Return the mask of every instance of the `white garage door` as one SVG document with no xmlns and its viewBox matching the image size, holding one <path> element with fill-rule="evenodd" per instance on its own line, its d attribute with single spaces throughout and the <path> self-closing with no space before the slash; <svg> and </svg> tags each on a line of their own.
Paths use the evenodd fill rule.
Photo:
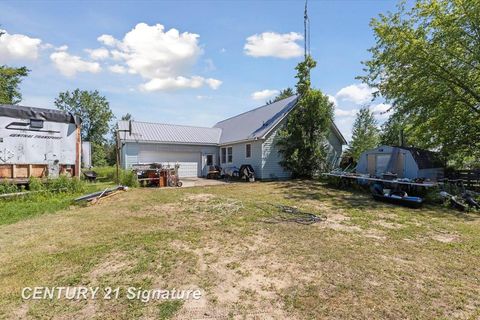
<svg viewBox="0 0 480 320">
<path fill-rule="evenodd" d="M 177 163 L 180 165 L 179 170 L 179 174 L 180 178 L 185 177 L 196 177 L 200 175 L 201 154 L 196 152 L 182 152 L 147 150 L 139 150 L 138 157 L 138 163 L 160 163 L 163 165 L 169 165 L 172 167 Z"/>
</svg>

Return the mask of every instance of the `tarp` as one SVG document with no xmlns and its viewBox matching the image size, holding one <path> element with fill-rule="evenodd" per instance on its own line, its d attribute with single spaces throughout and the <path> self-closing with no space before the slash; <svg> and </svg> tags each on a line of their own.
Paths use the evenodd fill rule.
<svg viewBox="0 0 480 320">
<path fill-rule="evenodd" d="M 70 113 L 59 110 L 30 107 L 15 105 L 10 105 L 0 104 L 0 116 L 22 119 L 32 119 L 64 123 L 75 123 L 78 127 L 81 123 L 81 119 L 77 116 L 75 116 Z"/>
</svg>

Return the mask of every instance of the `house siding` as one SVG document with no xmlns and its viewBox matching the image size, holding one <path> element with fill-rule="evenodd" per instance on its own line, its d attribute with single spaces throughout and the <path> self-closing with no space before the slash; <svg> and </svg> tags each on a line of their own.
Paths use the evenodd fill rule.
<svg viewBox="0 0 480 320">
<path fill-rule="evenodd" d="M 283 168 L 280 164 L 282 156 L 277 145 L 278 137 L 278 131 L 284 124 L 287 120 L 283 120 L 267 137 L 264 141 L 262 147 L 262 172 L 261 179 L 283 179 L 291 177 L 291 173 Z M 333 167 L 337 167 L 340 161 L 342 152 L 342 140 L 330 130 L 327 142 L 328 142 L 328 151 L 327 160 Z"/>
<path fill-rule="evenodd" d="M 261 179 L 283 179 L 291 177 L 291 172 L 285 170 L 279 163 L 282 159 L 282 156 L 277 145 L 278 137 L 278 129 L 283 125 L 284 121 L 279 124 L 279 125 L 274 131 L 267 136 L 262 145 L 262 166 Z"/>
<path fill-rule="evenodd" d="M 328 155 L 327 160 L 329 164 L 332 168 L 335 168 L 339 166 L 343 149 L 342 140 L 336 135 L 331 131 L 330 132 L 328 136 Z"/>
<path fill-rule="evenodd" d="M 221 166 L 225 168 L 234 166 L 238 168 L 244 164 L 250 164 L 253 168 L 257 177 L 260 177 L 262 168 L 262 160 L 261 156 L 262 152 L 262 142 L 259 140 L 252 141 L 232 144 L 226 144 L 219 147 L 221 148 L 228 147 L 232 147 L 232 163 L 220 163 Z M 246 144 L 251 144 L 251 158 L 246 158 Z M 219 154 L 221 157 L 221 153 L 219 150 Z"/>
</svg>

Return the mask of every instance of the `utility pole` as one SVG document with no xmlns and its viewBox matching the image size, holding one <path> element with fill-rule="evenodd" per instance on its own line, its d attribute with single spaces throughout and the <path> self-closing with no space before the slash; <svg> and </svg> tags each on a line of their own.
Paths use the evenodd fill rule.
<svg viewBox="0 0 480 320">
<path fill-rule="evenodd" d="M 308 54 L 309 56 L 309 49 L 310 51 L 309 44 L 310 41 L 309 36 L 310 38 L 309 31 L 309 27 L 308 8 L 308 0 L 305 0 L 304 19 L 304 57 L 306 62 L 307 56 Z"/>
</svg>

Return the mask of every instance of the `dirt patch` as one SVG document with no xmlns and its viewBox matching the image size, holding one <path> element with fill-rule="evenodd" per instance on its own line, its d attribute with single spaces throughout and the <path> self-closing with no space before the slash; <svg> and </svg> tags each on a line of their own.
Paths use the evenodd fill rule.
<svg viewBox="0 0 480 320">
<path fill-rule="evenodd" d="M 199 193 L 197 194 L 190 194 L 186 195 L 183 199 L 183 201 L 206 202 L 207 202 L 212 199 L 215 198 L 215 195 L 206 193 Z"/>
<path fill-rule="evenodd" d="M 327 215 L 327 220 L 318 224 L 321 227 L 325 227 L 330 228 L 334 230 L 348 232 L 361 232 L 362 230 L 359 226 L 349 225 L 345 223 L 351 220 L 350 218 L 341 214 L 337 213 L 332 213 Z"/>
<path fill-rule="evenodd" d="M 386 220 L 375 220 L 377 221 L 373 221 L 373 224 L 380 226 L 387 229 L 399 229 L 403 227 L 402 225 L 397 223 L 385 221 Z"/>
<path fill-rule="evenodd" d="M 103 276 L 117 273 L 130 267 L 129 261 L 125 255 L 121 253 L 115 252 L 117 253 L 113 253 L 102 259 L 102 263 L 95 266 L 91 271 L 88 277 L 93 280 L 97 280 Z"/>
<path fill-rule="evenodd" d="M 454 234 L 440 233 L 438 233 L 431 236 L 434 240 L 444 243 L 449 243 L 460 242 L 460 238 L 458 235 Z"/>
</svg>

